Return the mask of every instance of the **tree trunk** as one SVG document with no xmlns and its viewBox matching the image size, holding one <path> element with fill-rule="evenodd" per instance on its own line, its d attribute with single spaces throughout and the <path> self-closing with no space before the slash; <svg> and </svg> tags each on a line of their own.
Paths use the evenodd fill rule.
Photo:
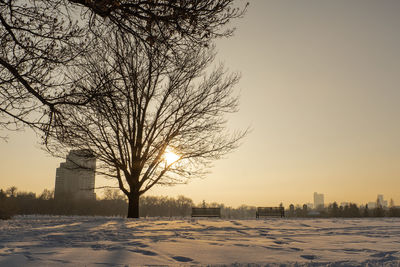
<svg viewBox="0 0 400 267">
<path fill-rule="evenodd" d="M 127 218 L 139 218 L 139 194 L 137 193 L 135 194 L 131 194 L 128 198 L 129 201 L 128 206 L 128 214 Z"/>
</svg>

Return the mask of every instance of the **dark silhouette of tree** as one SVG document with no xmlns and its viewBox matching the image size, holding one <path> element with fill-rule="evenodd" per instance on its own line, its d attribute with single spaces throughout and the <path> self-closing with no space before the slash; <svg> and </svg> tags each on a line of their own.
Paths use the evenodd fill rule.
<svg viewBox="0 0 400 267">
<path fill-rule="evenodd" d="M 382 206 L 378 206 L 374 208 L 373 211 L 373 216 L 376 217 L 383 217 L 385 216 L 385 212 Z"/>
<path fill-rule="evenodd" d="M 345 217 L 360 217 L 360 213 L 359 209 L 356 204 L 352 203 L 349 204 L 344 206 L 343 209 L 342 216 Z"/>
<path fill-rule="evenodd" d="M 134 38 L 147 46 L 155 46 L 167 53 L 175 53 L 175 47 L 186 46 L 209 45 L 211 41 L 218 37 L 230 36 L 234 30 L 226 27 L 230 20 L 241 17 L 246 8 L 239 9 L 233 7 L 234 0 L 204 0 L 194 1 L 190 0 L 180 1 L 158 0 L 153 1 L 111 0 L 9 0 L 0 2 L 0 126 L 10 129 L 17 129 L 24 125 L 28 125 L 46 133 L 53 124 L 60 126 L 63 122 L 63 113 L 59 110 L 64 106 L 78 106 L 85 105 L 102 94 L 96 91 L 77 90 L 69 77 L 69 69 L 77 64 L 81 56 L 91 52 L 89 44 L 95 42 L 96 36 L 101 34 L 105 27 L 112 31 L 122 31 L 128 33 Z"/>
<path fill-rule="evenodd" d="M 70 0 L 68 1 L 82 6 L 87 9 L 86 13 L 89 20 L 89 27 L 96 32 L 98 26 L 105 23 L 113 25 L 114 29 L 122 30 L 132 35 L 135 39 L 152 46 L 154 44 L 172 49 L 177 46 L 209 45 L 212 40 L 219 37 L 228 37 L 233 33 L 233 29 L 225 26 L 233 19 L 241 17 L 244 13 L 248 4 L 243 8 L 238 8 L 234 6 L 234 0 L 181 0 L 177 1 L 165 0 L 144 1 L 130 0 L 106 0 L 98 1 L 76 0 Z"/>
<path fill-rule="evenodd" d="M 120 194 L 120 190 L 119 189 L 105 188 L 104 191 L 104 199 L 107 200 L 123 200 L 125 199 L 123 195 Z"/>
<path fill-rule="evenodd" d="M 69 149 L 87 149 L 93 152 L 99 163 L 98 172 L 116 179 L 121 190 L 128 197 L 129 203 L 128 217 L 139 217 L 139 197 L 157 184 L 166 185 L 185 183 L 191 178 L 203 175 L 206 171 L 205 167 L 213 161 L 230 152 L 238 146 L 238 142 L 244 137 L 245 132 L 229 134 L 224 131 L 226 122 L 223 115 L 237 111 L 238 98 L 233 95 L 232 87 L 240 80 L 238 74 L 227 74 L 222 66 L 209 70 L 215 55 L 212 48 L 200 46 L 179 51 L 172 60 L 159 51 L 160 47 L 150 49 L 127 34 L 118 32 L 105 36 L 98 52 L 87 56 L 75 73 L 77 87 L 84 91 L 101 91 L 104 96 L 96 99 L 83 107 L 71 107 L 62 110 L 65 120 L 62 127 L 55 127 L 51 133 L 51 142 L 47 146 L 49 151 L 56 155 L 63 147 L 65 152 Z M 173 162 L 169 160 L 166 155 L 173 152 L 177 155 Z M 207 69 L 209 74 L 204 74 Z"/>
<path fill-rule="evenodd" d="M 391 208 L 390 206 L 388 213 L 390 217 L 400 217 L 400 208 L 393 206 Z"/>
<path fill-rule="evenodd" d="M 85 51 L 84 29 L 77 22 L 73 22 L 69 5 L 62 8 L 60 0 L 14 0 L 14 1 L 0 1 L 0 126 L 14 129 L 27 124 L 38 129 L 45 129 L 48 124 L 57 123 L 61 119 L 56 107 L 60 105 L 82 105 L 87 103 L 92 96 L 84 92 L 75 93 L 66 75 L 66 71 L 75 58 Z"/>
<path fill-rule="evenodd" d="M 12 186 L 4 192 L 1 188 L 0 191 L 0 219 L 3 220 L 10 219 L 15 213 L 16 209 L 13 204 L 14 203 L 10 203 L 9 199 L 15 199 L 17 188 L 14 186 Z"/>
<path fill-rule="evenodd" d="M 384 217 L 385 215 L 385 214 L 382 203 L 381 203 L 379 198 L 377 198 L 376 202 L 376 206 L 373 211 L 373 216 L 376 217 Z"/>
<path fill-rule="evenodd" d="M 357 204 L 353 203 L 350 203 L 349 208 L 349 212 L 352 218 L 353 217 L 361 217 L 361 215 L 359 207 L 358 208 Z"/>
<path fill-rule="evenodd" d="M 17 195 L 17 187 L 13 186 L 12 186 L 6 190 L 6 192 L 7 196 L 12 197 L 16 197 Z"/>
<path fill-rule="evenodd" d="M 2 190 L 0 188 L 0 219 L 9 219 L 14 215 L 29 215 L 33 214 L 54 215 L 69 215 L 110 216 L 126 216 L 127 208 L 127 203 L 125 199 L 106 199 L 107 197 L 95 200 L 75 199 L 62 199 L 58 200 L 53 198 L 47 199 L 40 197 L 27 198 L 21 197 L 7 197 L 5 193 L 1 194 Z M 191 217 L 191 208 L 195 206 L 194 202 L 189 198 L 183 196 L 179 196 L 175 198 L 162 196 L 142 196 L 140 203 L 140 216 L 149 217 Z M 216 203 L 203 203 L 209 207 L 220 207 L 222 217 L 227 218 L 254 218 L 256 207 L 242 205 L 237 208 L 228 207 L 222 204 Z M 26 195 L 34 196 L 35 194 L 27 191 Z M 118 191 L 110 190 L 111 196 Z M 201 206 L 201 203 L 196 206 Z"/>
<path fill-rule="evenodd" d="M 25 192 L 21 191 L 19 192 L 18 192 L 16 197 L 22 199 L 28 199 L 26 200 L 34 199 L 36 198 L 36 194 L 32 192 Z"/>
<path fill-rule="evenodd" d="M 7 194 L 2 190 L 4 189 L 0 189 L 0 200 L 3 200 L 7 198 Z"/>
<path fill-rule="evenodd" d="M 303 210 L 301 210 L 299 215 L 303 217 L 306 217 L 308 214 L 308 206 L 305 204 L 303 204 L 302 209 Z"/>
<path fill-rule="evenodd" d="M 291 217 L 293 217 L 295 213 L 295 206 L 292 204 L 289 205 L 289 210 L 288 215 Z"/>
<path fill-rule="evenodd" d="M 39 199 L 47 200 L 54 199 L 54 190 L 52 190 L 44 189 L 42 193 L 39 195 Z"/>
<path fill-rule="evenodd" d="M 394 201 L 391 197 L 389 204 L 389 208 L 396 206 L 395 205 Z"/>
<path fill-rule="evenodd" d="M 175 202 L 176 202 L 176 207 L 177 213 L 181 216 L 183 216 L 191 214 L 191 209 L 193 206 L 193 201 L 189 198 L 182 196 L 178 196 Z"/>
<path fill-rule="evenodd" d="M 370 215 L 368 204 L 366 204 L 363 212 L 363 217 L 369 217 Z"/>
<path fill-rule="evenodd" d="M 149 217 L 160 216 L 164 216 L 168 217 L 177 216 L 181 217 L 190 216 L 191 212 L 191 208 L 194 205 L 192 200 L 183 196 L 179 196 L 176 198 L 162 197 L 146 196 L 142 196 L 140 200 L 140 216 Z"/>
<path fill-rule="evenodd" d="M 328 207 L 328 215 L 331 217 L 340 217 L 339 208 L 337 202 L 335 202 L 331 204 Z"/>
<path fill-rule="evenodd" d="M 390 199 L 389 209 L 388 214 L 390 217 L 399 217 L 400 215 L 400 209 L 397 207 L 396 207 L 393 199 Z"/>
<path fill-rule="evenodd" d="M 385 216 L 385 212 L 383 208 L 381 207 L 376 207 L 373 211 L 374 218 L 375 217 L 383 217 Z"/>
<path fill-rule="evenodd" d="M 4 190 L 0 189 L 0 219 L 9 219 L 15 215 L 43 214 L 48 215 L 79 215 L 102 216 L 126 216 L 128 204 L 125 197 L 121 195 L 119 189 L 112 189 L 106 188 L 103 199 L 92 200 L 84 199 L 55 199 L 51 197 L 43 197 L 45 194 L 51 196 L 52 191 L 46 189 L 37 198 L 33 192 L 17 192 L 16 197 L 8 196 Z M 140 201 L 140 217 L 191 217 L 191 207 L 220 207 L 222 218 L 254 218 L 257 208 L 252 206 L 242 205 L 236 208 L 233 208 L 220 203 L 207 203 L 204 201 L 195 205 L 191 199 L 183 196 L 179 196 L 175 198 L 162 196 L 141 196 Z M 368 207 L 360 208 L 355 204 L 351 203 L 344 207 L 338 208 L 338 216 L 333 216 L 333 212 L 334 202 L 318 215 L 305 213 L 299 205 L 295 207 L 291 205 L 293 212 L 288 212 L 288 216 L 305 217 L 347 217 L 349 218 L 360 217 L 361 212 L 363 217 L 369 217 Z M 391 217 L 400 217 L 400 208 L 392 205 L 386 214 Z"/>
</svg>

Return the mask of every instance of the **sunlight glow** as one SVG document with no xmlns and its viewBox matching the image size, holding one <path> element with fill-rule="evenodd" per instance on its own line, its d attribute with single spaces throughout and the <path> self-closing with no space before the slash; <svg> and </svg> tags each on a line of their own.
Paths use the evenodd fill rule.
<svg viewBox="0 0 400 267">
<path fill-rule="evenodd" d="M 181 157 L 179 156 L 173 152 L 169 150 L 168 150 L 164 153 L 164 157 L 166 161 L 167 165 L 173 164 L 175 162 Z"/>
</svg>

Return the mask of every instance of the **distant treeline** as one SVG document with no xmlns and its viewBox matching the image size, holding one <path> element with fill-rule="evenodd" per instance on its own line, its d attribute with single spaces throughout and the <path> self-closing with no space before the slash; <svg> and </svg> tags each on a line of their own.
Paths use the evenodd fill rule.
<svg viewBox="0 0 400 267">
<path fill-rule="evenodd" d="M 37 197 L 35 193 L 29 192 L 20 192 L 8 189 L 9 190 L 4 191 L 0 189 L 0 217 L 4 218 L 8 218 L 15 215 L 30 215 L 34 214 L 51 215 L 91 215 L 96 216 L 125 216 L 127 208 L 127 203 L 123 198 L 117 199 L 85 200 L 76 200 L 72 198 L 54 199 L 54 191 L 45 190 Z"/>
<path fill-rule="evenodd" d="M 46 189 L 37 197 L 35 193 L 29 192 L 19 192 L 16 187 L 11 187 L 6 190 L 0 189 L 0 218 L 9 218 L 15 215 L 30 215 L 34 214 L 51 215 L 78 215 L 101 216 L 119 216 L 126 217 L 128 208 L 126 198 L 119 193 L 119 190 L 105 190 L 103 199 L 93 200 L 79 200 L 66 196 L 60 199 L 54 199 L 54 192 Z M 167 197 L 143 196 L 140 200 L 140 217 L 191 217 L 191 208 L 195 206 L 221 207 L 222 217 L 231 218 L 254 218 L 257 207 L 243 206 L 237 208 L 225 207 L 224 205 L 216 203 L 201 203 L 196 205 L 191 199 L 183 196 L 179 196 L 175 198 Z"/>
<path fill-rule="evenodd" d="M 400 217 L 400 208 L 398 207 L 392 206 L 388 208 L 381 205 L 377 203 L 376 207 L 370 209 L 367 205 L 359 207 L 357 204 L 351 203 L 347 204 L 344 206 L 340 206 L 335 202 L 326 207 L 315 210 L 311 210 L 305 205 L 302 207 L 298 206 L 294 207 L 292 204 L 286 212 L 286 217 L 327 217 L 348 218 L 371 217 Z"/>
<path fill-rule="evenodd" d="M 101 216 L 117 216 L 126 217 L 127 213 L 127 200 L 116 190 L 109 189 L 105 190 L 103 199 L 94 200 L 78 200 L 66 197 L 61 199 L 54 199 L 54 192 L 46 189 L 37 197 L 35 193 L 29 192 L 19 192 L 16 187 L 11 187 L 6 190 L 0 189 L 0 219 L 8 219 L 15 215 L 30 215 L 34 214 L 51 215 L 78 215 Z M 220 207 L 222 217 L 235 219 L 244 218 L 255 218 L 256 211 L 257 207 L 244 205 L 237 208 L 228 207 L 222 204 L 216 203 L 208 203 L 204 202 L 196 205 L 191 199 L 183 196 L 179 196 L 175 198 L 167 197 L 143 196 L 140 200 L 140 217 L 191 217 L 191 208 L 196 206 L 211 207 Z M 350 204 L 343 207 L 333 203 L 327 207 L 319 210 L 309 210 L 306 205 L 296 207 L 292 205 L 285 211 L 286 217 L 396 217 L 400 217 L 400 208 L 396 207 L 384 208 L 378 205 L 375 209 L 368 209 L 368 206 L 359 208 L 356 204 Z"/>
</svg>

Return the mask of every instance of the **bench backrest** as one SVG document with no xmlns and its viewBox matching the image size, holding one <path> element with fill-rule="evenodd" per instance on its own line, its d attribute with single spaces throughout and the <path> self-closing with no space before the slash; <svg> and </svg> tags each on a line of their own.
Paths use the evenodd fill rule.
<svg viewBox="0 0 400 267">
<path fill-rule="evenodd" d="M 284 217 L 284 208 L 282 207 L 258 207 L 257 210 L 256 217 L 263 216 L 277 216 Z"/>
<path fill-rule="evenodd" d="M 220 208 L 194 208 L 193 206 L 192 211 L 192 217 L 221 217 Z"/>
</svg>

